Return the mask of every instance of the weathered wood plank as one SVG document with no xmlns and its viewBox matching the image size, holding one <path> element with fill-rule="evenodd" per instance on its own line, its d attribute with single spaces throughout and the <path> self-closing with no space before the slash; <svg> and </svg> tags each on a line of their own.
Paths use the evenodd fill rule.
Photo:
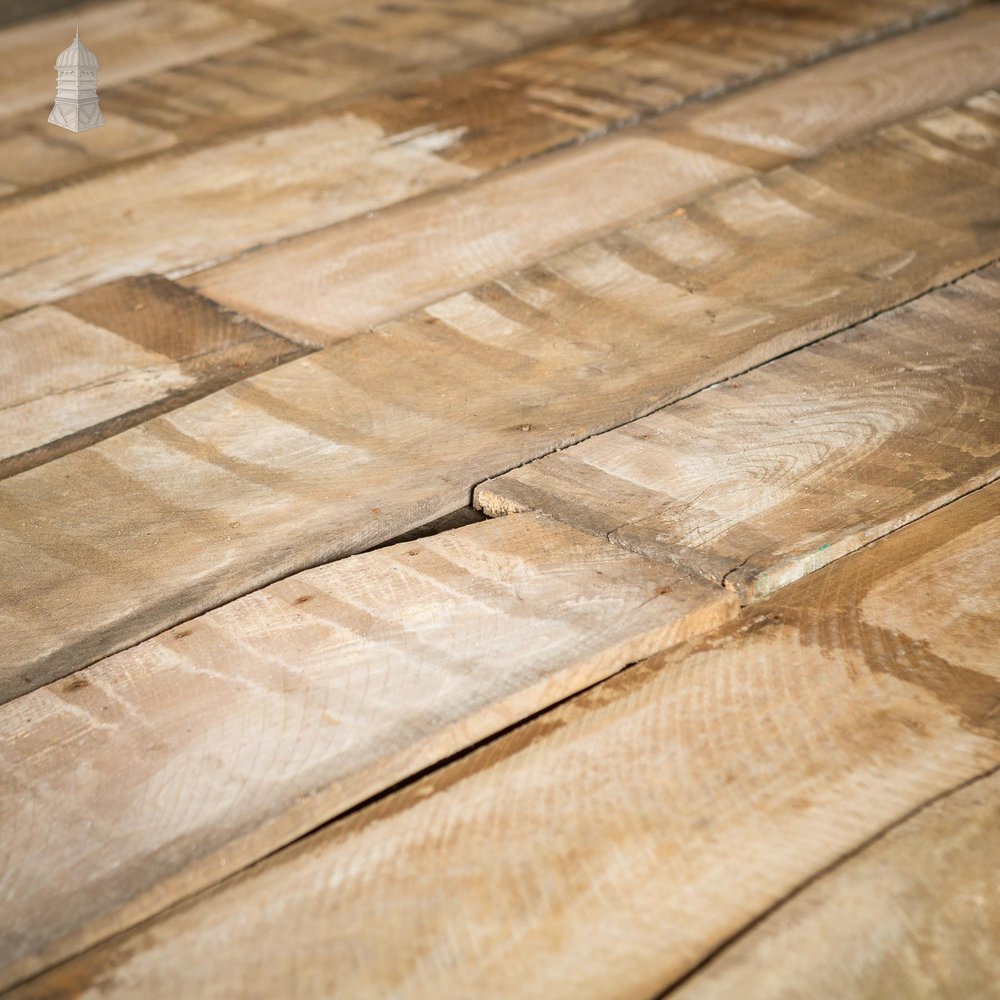
<svg viewBox="0 0 1000 1000">
<path fill-rule="evenodd" d="M 102 106 L 117 127 L 86 136 L 56 135 L 37 105 L 16 114 L 0 107 L 0 177 L 28 186 L 51 182 L 106 163 L 123 161 L 179 142 L 190 143 L 254 121 L 278 124 L 292 111 L 322 102 L 342 101 L 364 92 L 401 86 L 450 70 L 462 69 L 530 47 L 627 24 L 645 16 L 666 13 L 675 3 L 665 0 L 650 4 L 616 0 L 596 6 L 556 9 L 552 4 L 479 0 L 373 5 L 360 17 L 356 1 L 326 0 L 314 11 L 298 3 L 283 10 L 258 4 L 216 0 L 214 6 L 273 29 L 268 38 L 159 69 L 155 60 L 133 78 L 101 85 Z M 129 29 L 144 39 L 156 35 L 146 18 L 161 12 L 141 8 L 140 17 L 129 20 Z M 35 27 L 25 33 L 25 43 L 43 49 L 51 43 Z M 47 51 L 31 57 L 35 69 L 52 61 Z"/>
<path fill-rule="evenodd" d="M 775 167 L 889 123 L 1000 84 L 1000 8 L 991 6 L 834 58 L 714 102 L 665 115 L 560 152 L 313 233 L 255 251 L 187 277 L 182 282 L 304 342 L 327 345 L 446 295 L 531 263 L 609 228 L 683 201 L 719 183 Z"/>
<path fill-rule="evenodd" d="M 529 56 L 415 87 L 409 92 L 355 102 L 339 111 L 313 112 L 266 130 L 249 130 L 204 148 L 168 150 L 147 161 L 82 179 L 78 184 L 0 202 L 0 227 L 11 236 L 0 248 L 0 298 L 27 308 L 124 275 L 153 271 L 175 276 L 268 242 L 309 231 L 506 166 L 699 96 L 744 84 L 913 22 L 913 15 L 886 1 L 850 4 L 851 17 L 830 17 L 831 0 L 811 0 L 789 12 L 783 0 L 763 0 L 743 8 L 720 3 L 682 17 L 667 17 L 633 28 L 539 50 Z"/>
<path fill-rule="evenodd" d="M 86 446 L 240 380 L 301 356 L 307 350 L 217 306 L 203 297 L 162 278 L 124 279 L 61 301 L 58 306 L 42 306 L 0 321 L 0 350 L 5 360 L 6 377 L 0 381 L 0 479 Z"/>
<path fill-rule="evenodd" d="M 0 559 L 6 570 L 0 586 L 0 692 L 13 697 L 286 574 L 365 548 L 467 504 L 472 487 L 523 462 L 658 409 L 670 401 L 886 309 L 1000 256 L 1000 170 L 985 159 L 966 156 L 921 130 L 921 122 L 891 127 L 856 145 L 732 186 L 674 212 L 578 248 L 358 337 L 248 380 L 88 448 L 0 483 Z M 977 133 L 995 154 L 1000 147 L 1000 116 L 977 110 Z M 962 111 L 928 115 L 940 123 Z"/>
<path fill-rule="evenodd" d="M 752 920 L 813 876 L 919 806 L 1000 764 L 1000 611 L 995 568 L 1000 555 L 1000 487 L 987 487 L 804 579 L 715 633 L 653 658 L 408 787 L 283 851 L 190 903 L 55 970 L 15 997 L 212 996 L 223 992 L 253 998 L 285 992 L 321 996 L 648 998 L 677 980 Z"/>
<path fill-rule="evenodd" d="M 0 932 L 0 988 L 115 933 L 263 856 L 363 799 L 665 646 L 707 631 L 736 614 L 739 602 L 721 589 L 532 514 L 475 525 L 308 571 L 222 608 L 6 706 L 0 712 L 1 905 L 5 915 Z"/>
<path fill-rule="evenodd" d="M 819 997 L 837 995 L 876 1000 L 887 997 L 965 1000 L 994 994 L 1000 975 L 1000 772 L 996 772 L 928 807 L 807 888 L 722 953 L 670 996 L 674 1000 Z"/>
<path fill-rule="evenodd" d="M 1000 476 L 1000 267 L 992 267 L 732 381 L 715 386 L 652 415 L 531 463 L 476 488 L 476 505 L 491 515 L 537 509 L 650 557 L 677 562 L 735 590 L 746 604 Z"/>
<path fill-rule="evenodd" d="M 4 115 L 31 108 L 37 110 L 52 104 L 55 85 L 54 63 L 57 55 L 73 40 L 78 12 L 81 16 L 81 33 L 87 45 L 97 54 L 101 63 L 100 80 L 103 87 L 179 64 L 193 62 L 274 34 L 273 28 L 253 18 L 233 14 L 203 0 L 112 0 L 80 10 L 70 10 L 0 31 L 0 106 Z"/>
</svg>

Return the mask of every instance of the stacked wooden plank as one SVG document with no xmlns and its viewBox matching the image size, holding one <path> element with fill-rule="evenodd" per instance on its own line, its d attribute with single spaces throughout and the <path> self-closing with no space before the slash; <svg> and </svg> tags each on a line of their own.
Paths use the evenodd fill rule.
<svg viewBox="0 0 1000 1000">
<path fill-rule="evenodd" d="M 903 831 L 912 810 L 1000 766 L 1000 677 L 996 656 L 1000 613 L 994 569 L 1000 552 L 1000 488 L 990 486 L 807 578 L 721 630 L 657 657 L 294 846 L 152 923 L 70 963 L 20 995 L 144 996 L 241 995 L 649 997 L 684 976 L 739 930 L 810 877 L 860 848 L 889 825 Z M 996 940 L 954 935 L 948 962 L 966 982 L 995 982 Z M 865 944 L 870 969 L 847 948 L 828 964 L 846 963 L 858 991 L 876 997 L 883 976 L 877 958 L 897 958 L 890 943 Z M 1000 916 L 1000 897 L 981 881 L 975 923 L 994 929 Z M 919 915 L 889 911 L 904 927 L 936 920 L 937 893 L 930 890 Z M 810 964 L 831 945 L 811 927 L 796 927 L 814 946 L 797 961 Z M 857 930 L 851 914 L 836 928 L 847 940 Z M 802 981 L 780 979 L 791 993 Z M 823 985 L 823 968 L 810 972 Z"/>
<path fill-rule="evenodd" d="M 978 885 L 970 855 L 995 856 L 1000 727 L 1000 155 L 1000 7 L 949 0 L 810 1 L 424 0 L 371 6 L 280 0 L 94 1 L 83 10 L 105 70 L 107 130 L 56 140 L 37 120 L 70 13 L 12 6 L 1 28 L 0 348 L 9 360 L 0 383 L 0 987 L 15 996 L 490 996 L 587 997 L 831 995 L 845 980 L 855 995 L 987 995 L 999 966 L 997 889 Z"/>
</svg>

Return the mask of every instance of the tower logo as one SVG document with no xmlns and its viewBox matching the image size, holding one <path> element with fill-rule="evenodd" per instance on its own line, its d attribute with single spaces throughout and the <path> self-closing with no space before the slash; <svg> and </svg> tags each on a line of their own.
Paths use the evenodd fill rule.
<svg viewBox="0 0 1000 1000">
<path fill-rule="evenodd" d="M 84 45 L 80 39 L 78 22 L 76 36 L 72 43 L 57 57 L 55 68 L 57 75 L 57 90 L 54 107 L 48 119 L 50 123 L 75 132 L 79 132 L 105 125 L 105 121 L 100 109 L 97 91 L 97 73 L 99 65 L 96 55 Z"/>
</svg>

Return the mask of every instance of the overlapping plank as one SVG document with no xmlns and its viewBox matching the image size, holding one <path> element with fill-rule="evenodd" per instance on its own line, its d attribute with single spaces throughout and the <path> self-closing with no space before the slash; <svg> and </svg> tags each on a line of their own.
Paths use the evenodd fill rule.
<svg viewBox="0 0 1000 1000">
<path fill-rule="evenodd" d="M 327 345 L 431 301 L 530 263 L 609 228 L 694 196 L 716 184 L 810 155 L 875 128 L 1000 84 L 1000 10 L 994 5 L 834 58 L 714 102 L 654 118 L 641 125 L 439 192 L 251 253 L 182 279 L 206 294 L 305 342 Z"/>
<path fill-rule="evenodd" d="M 993 267 L 732 381 L 711 388 L 652 415 L 531 463 L 476 488 L 476 504 L 491 515 L 535 509 L 651 557 L 677 562 L 735 590 L 745 603 L 756 599 L 1000 476 L 1000 267 Z"/>
<path fill-rule="evenodd" d="M 42 306 L 0 321 L 0 349 L 5 361 L 5 376 L 0 382 L 0 479 L 43 463 L 121 431 L 161 413 L 306 353 L 302 347 L 226 311 L 199 295 L 161 278 L 125 279 L 63 300 L 58 306 Z"/>
<path fill-rule="evenodd" d="M 583 246 L 303 359 L 292 362 L 0 484 L 0 621 L 0 692 L 9 699 L 290 572 L 369 547 L 467 504 L 472 487 L 521 463 L 648 413 L 682 396 L 884 310 L 1000 256 L 1000 169 L 985 156 L 972 157 L 923 129 L 923 121 L 966 123 L 987 152 L 1000 149 L 999 103 L 995 95 L 975 99 L 976 118 L 961 108 L 883 130 L 862 143 L 735 185 L 681 209 Z"/>
<path fill-rule="evenodd" d="M 963 1000 L 993 995 L 1000 977 L 1000 772 L 946 797 L 910 819 L 806 889 L 721 954 L 670 996 L 674 1000 L 789 998 L 846 995 L 862 1000 L 892 997 Z"/>
<path fill-rule="evenodd" d="M 709 630 L 736 614 L 739 603 L 723 590 L 532 514 L 479 524 L 314 569 L 235 602 L 0 709 L 0 853 L 1 987 L 122 929 L 276 849 L 353 804 L 665 646 Z"/>
<path fill-rule="evenodd" d="M 698 5 L 689 15 L 662 18 L 637 27 L 543 49 L 528 56 L 398 93 L 303 116 L 268 129 L 243 132 L 205 148 L 167 151 L 148 161 L 103 173 L 75 184 L 0 203 L 0 225 L 10 237 L 0 249 L 0 298 L 26 308 L 124 275 L 154 271 L 176 276 L 263 243 L 306 232 L 509 165 L 693 98 L 755 80 L 912 22 L 913 14 L 886 0 L 851 4 L 849 17 L 831 15 L 832 0 L 814 0 L 789 12 L 782 0 L 765 0 L 753 5 Z"/>
<path fill-rule="evenodd" d="M 270 997 L 280 992 L 322 996 L 647 998 L 670 985 L 789 892 L 928 800 L 1000 765 L 1000 599 L 995 570 L 1000 554 L 1000 485 L 975 493 L 808 577 L 716 632 L 647 661 L 403 790 L 321 831 L 163 917 L 56 969 L 14 997 L 212 996 Z"/>
</svg>

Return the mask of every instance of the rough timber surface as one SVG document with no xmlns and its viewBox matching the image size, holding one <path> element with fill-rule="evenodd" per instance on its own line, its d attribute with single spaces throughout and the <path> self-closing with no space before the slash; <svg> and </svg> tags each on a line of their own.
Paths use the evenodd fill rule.
<svg viewBox="0 0 1000 1000">
<path fill-rule="evenodd" d="M 964 498 L 793 585 L 728 626 L 627 671 L 435 773 L 296 844 L 213 890 L 47 974 L 13 997 L 160 997 L 230 995 L 269 998 L 284 992 L 318 996 L 620 998 L 649 998 L 676 981 L 750 922 L 813 876 L 932 799 L 1000 765 L 1000 607 L 995 570 L 1000 554 L 1000 485 Z"/>
<path fill-rule="evenodd" d="M 0 381 L 0 479 L 78 449 L 249 376 L 302 355 L 305 349 L 222 309 L 197 294 L 159 277 L 121 280 L 61 301 L 58 305 L 38 307 L 0 321 L 0 353 L 4 357 L 5 375 Z"/>
<path fill-rule="evenodd" d="M 296 339 L 324 346 L 514 268 L 524 267 L 568 246 L 690 198 L 714 186 L 814 154 L 865 132 L 1000 85 L 1000 6 L 992 5 L 838 56 L 711 102 L 668 113 L 558 152 L 311 233 L 256 250 L 184 278 L 182 282 Z"/>
<path fill-rule="evenodd" d="M 737 614 L 734 596 L 672 568 L 665 568 L 537 515 L 520 515 L 357 556 L 282 581 L 0 708 L 0 857 L 5 858 L 0 878 L 0 988 L 133 924 L 284 845 L 365 798 L 656 651 L 709 630 Z"/>
<path fill-rule="evenodd" d="M 182 142 L 201 141 L 245 124 L 271 125 L 297 109 L 410 82 L 518 52 L 524 48 L 631 23 L 642 16 L 669 11 L 670 2 L 649 5 L 617 0 L 586 9 L 555 10 L 552 5 L 486 0 L 428 0 L 368 5 L 364 17 L 357 17 L 357 2 L 323 2 L 324 19 L 309 17 L 301 3 L 280 11 L 255 2 L 214 2 L 216 35 L 230 25 L 232 41 L 213 50 L 192 29 L 206 29 L 205 7 L 171 2 L 139 3 L 133 1 L 72 10 L 81 14 L 85 38 L 98 48 L 105 68 L 115 67 L 112 77 L 101 76 L 101 106 L 116 126 L 86 137 L 56 136 L 35 104 L 22 110 L 0 108 L 0 176 L 28 187 L 76 175 L 89 169 L 143 155 Z M 40 99 L 43 66 L 48 67 L 72 34 L 71 17 L 53 17 L 24 26 L 12 37 L 26 66 L 30 63 L 33 89 L 16 88 L 16 74 L 9 77 L 20 106 Z M 161 56 L 174 51 L 172 43 L 162 45 L 165 32 L 189 45 L 181 58 Z M 132 52 L 121 52 L 118 30 L 126 31 Z M 45 77 L 43 105 L 51 96 L 52 73 Z"/>
<path fill-rule="evenodd" d="M 326 226 L 505 167 L 688 100 L 751 82 L 911 23 L 914 15 L 893 3 L 850 3 L 848 16 L 828 14 L 833 0 L 814 0 L 816 19 L 807 18 L 800 5 L 788 13 L 782 0 L 761 0 L 760 4 L 699 6 L 685 17 L 666 17 L 632 28 L 539 49 L 523 57 L 397 92 L 287 118 L 263 128 L 238 131 L 206 146 L 185 147 L 81 178 L 78 182 L 0 201 L 0 226 L 10 238 L 0 245 L 0 299 L 25 308 L 119 277 L 152 271 L 173 277 L 231 257 L 252 247 Z"/>
<path fill-rule="evenodd" d="M 994 996 L 1000 973 L 1000 770 L 924 809 L 808 887 L 725 950 L 681 988 L 669 994 L 671 1000 L 726 1000 L 737 996 L 753 1000 L 796 1000 L 801 997 L 848 996 L 862 1000 L 904 997 L 913 1000 L 964 1000 Z"/>
<path fill-rule="evenodd" d="M 79 12 L 83 42 L 96 53 L 100 62 L 99 81 L 104 87 L 167 67 L 196 61 L 274 34 L 274 29 L 254 19 L 227 11 L 206 0 L 116 0 L 88 6 L 86 10 L 69 10 L 0 31 L 0 114 L 6 116 L 27 109 L 39 110 L 51 105 L 55 89 L 54 63 L 57 55 L 73 41 Z"/>
<path fill-rule="evenodd" d="M 489 514 L 536 509 L 651 557 L 672 561 L 734 589 L 744 602 L 754 600 L 1000 476 L 1000 267 L 994 266 L 738 378 L 713 387 L 654 414 L 517 469 L 476 489 L 476 503 Z"/>
<path fill-rule="evenodd" d="M 13 697 L 293 571 L 366 548 L 465 505 L 475 484 L 534 458 L 650 412 L 682 396 L 905 301 L 1000 256 L 1000 100 L 991 93 L 871 135 L 858 143 L 729 187 L 672 212 L 572 250 L 348 341 L 237 384 L 93 446 L 0 483 L 0 559 L 8 571 L 0 586 L 0 694 Z"/>
</svg>

